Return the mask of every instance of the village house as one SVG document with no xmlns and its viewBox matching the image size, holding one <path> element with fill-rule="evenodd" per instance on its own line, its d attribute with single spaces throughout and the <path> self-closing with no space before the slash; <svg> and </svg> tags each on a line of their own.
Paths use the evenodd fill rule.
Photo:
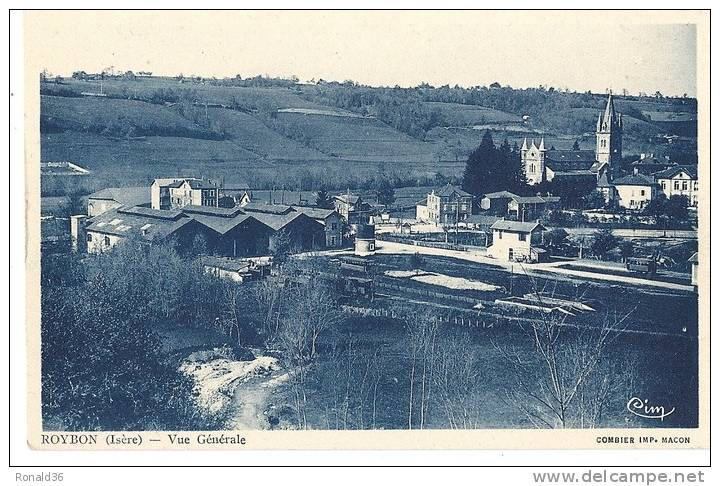
<svg viewBox="0 0 720 486">
<path fill-rule="evenodd" d="M 543 196 L 538 195 L 534 196 L 513 196 L 507 204 L 507 213 L 511 215 L 519 221 L 525 221 L 537 219 L 544 211 L 558 207 L 560 202 L 560 197 L 554 196 Z"/>
<path fill-rule="evenodd" d="M 617 207 L 634 210 L 642 210 L 657 195 L 658 185 L 652 177 L 639 174 L 631 174 L 613 181 L 613 185 L 615 189 Z"/>
<path fill-rule="evenodd" d="M 538 221 L 530 222 L 524 222 L 505 220 L 499 220 L 492 225 L 493 237 L 492 245 L 487 250 L 488 256 L 501 260 L 510 261 L 540 262 L 546 260 L 549 255 L 540 246 L 542 242 L 542 232 L 547 229 Z"/>
<path fill-rule="evenodd" d="M 323 225 L 325 229 L 325 246 L 329 248 L 341 248 L 343 241 L 343 221 L 341 217 L 335 210 L 301 206 L 292 206 L 293 209 L 306 215 Z"/>
<path fill-rule="evenodd" d="M 371 210 L 370 205 L 364 201 L 360 196 L 347 193 L 345 194 L 337 195 L 333 197 L 333 202 L 335 210 L 345 221 L 348 225 L 355 226 L 359 224 L 368 223 Z"/>
<path fill-rule="evenodd" d="M 438 190 L 431 191 L 427 196 L 427 221 L 437 224 L 454 224 L 464 220 L 472 214 L 473 196 L 460 188 L 449 184 Z"/>
<path fill-rule="evenodd" d="M 655 181 L 659 184 L 660 190 L 669 198 L 676 195 L 685 196 L 690 206 L 697 207 L 699 192 L 697 166 L 683 165 L 677 165 L 654 174 Z"/>
<path fill-rule="evenodd" d="M 515 194 L 508 191 L 500 191 L 486 194 L 480 201 L 480 209 L 483 211 L 490 212 L 491 214 L 504 215 L 508 212 L 508 203 L 514 198 L 519 197 Z"/>
<path fill-rule="evenodd" d="M 245 204 L 244 203 L 250 202 L 250 190 L 248 185 L 244 183 L 238 183 L 231 185 L 223 185 L 218 188 L 218 206 L 223 207 L 232 207 Z"/>
<path fill-rule="evenodd" d="M 106 188 L 88 195 L 88 216 L 93 217 L 113 209 L 123 206 L 143 206 L 150 207 L 151 203 L 151 188 L 146 186 L 139 187 Z"/>
<path fill-rule="evenodd" d="M 155 179 L 151 186 L 151 207 L 154 209 L 177 209 L 188 205 L 211 206 L 218 207 L 218 188 L 214 183 L 196 178 L 167 178 L 163 179 Z"/>
<path fill-rule="evenodd" d="M 668 158 L 670 157 L 661 157 L 663 158 L 656 157 L 652 154 L 640 154 L 639 159 L 631 162 L 630 167 L 633 173 L 638 173 L 650 176 L 656 173 L 665 170 L 675 165 L 677 165 Z"/>
</svg>

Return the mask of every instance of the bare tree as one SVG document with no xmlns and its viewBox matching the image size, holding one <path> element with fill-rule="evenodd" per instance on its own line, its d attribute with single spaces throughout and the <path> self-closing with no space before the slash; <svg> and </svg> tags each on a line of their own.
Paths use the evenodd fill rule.
<svg viewBox="0 0 720 486">
<path fill-rule="evenodd" d="M 232 338 L 234 335 L 237 345 L 241 345 L 242 331 L 242 314 L 241 310 L 243 299 L 243 293 L 240 286 L 234 282 L 227 282 L 222 288 L 222 296 L 224 305 L 220 316 L 216 319 L 216 323 L 220 328 L 221 331 L 227 334 Z"/>
<path fill-rule="evenodd" d="M 322 332 L 338 323 L 342 317 L 333 294 L 326 281 L 317 273 L 302 274 L 305 278 L 302 283 L 285 288 L 284 304 L 278 312 L 280 319 L 277 340 L 291 370 L 290 382 L 294 391 L 299 428 L 307 428 L 308 374 L 309 368 L 317 353 L 317 342 Z"/>
<path fill-rule="evenodd" d="M 408 429 L 412 429 L 414 418 L 417 418 L 420 429 L 424 428 L 427 414 L 431 389 L 431 378 L 433 371 L 435 344 L 439 322 L 438 318 L 423 312 L 418 312 L 415 308 L 415 312 L 409 311 L 404 319 L 408 345 L 410 365 L 409 383 L 408 418 Z M 415 401 L 419 401 L 419 411 L 417 411 Z"/>
<path fill-rule="evenodd" d="M 253 296 L 257 305 L 262 321 L 260 325 L 262 335 L 266 344 L 271 345 L 276 339 L 279 331 L 282 306 L 283 289 L 277 280 L 270 279 L 264 279 L 253 287 Z"/>
<path fill-rule="evenodd" d="M 483 367 L 469 333 L 464 333 L 441 337 L 437 342 L 434 365 L 433 382 L 435 393 L 435 400 L 444 412 L 446 421 L 450 428 L 455 429 L 477 428 L 479 424 L 479 415 L 482 405 L 479 399 L 479 393 L 485 383 L 482 371 Z"/>
<path fill-rule="evenodd" d="M 595 326 L 570 325 L 567 321 L 567 314 L 562 312 L 541 313 L 528 324 L 518 325 L 527 339 L 522 339 L 516 346 L 494 343 L 495 347 L 505 359 L 514 380 L 506 387 L 506 399 L 519 409 L 534 426 L 541 428 L 592 428 L 600 422 L 604 404 L 611 391 L 619 386 L 620 381 L 629 378 L 621 374 L 607 372 L 611 362 L 607 347 L 625 330 L 628 315 L 614 318 L 609 315 L 597 320 Z M 539 304 L 544 304 L 546 297 L 535 288 L 535 297 Z"/>
</svg>

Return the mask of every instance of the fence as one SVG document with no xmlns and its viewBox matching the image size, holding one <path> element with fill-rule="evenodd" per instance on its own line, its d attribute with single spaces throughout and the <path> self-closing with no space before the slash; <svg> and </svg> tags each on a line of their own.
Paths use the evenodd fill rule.
<svg viewBox="0 0 720 486">
<path fill-rule="evenodd" d="M 446 316 L 432 316 L 432 319 L 438 322 L 446 324 L 451 324 L 468 327 L 489 329 L 494 327 L 493 321 L 488 319 L 484 320 L 475 317 L 463 316 L 456 316 L 452 317 Z M 365 317 L 375 317 L 398 318 L 402 316 L 394 311 L 382 308 L 369 308 L 345 305 L 342 310 L 349 313 L 359 315 Z"/>
<path fill-rule="evenodd" d="M 401 237 L 382 234 L 377 234 L 376 238 L 380 240 L 405 244 L 417 246 L 452 250 L 463 251 L 469 251 L 471 247 L 463 245 L 458 245 L 451 243 L 427 241 L 416 240 L 405 237 Z"/>
<path fill-rule="evenodd" d="M 408 293 L 411 293 L 422 296 L 433 297 L 441 299 L 453 300 L 453 301 L 471 304 L 477 304 L 479 301 L 473 298 L 447 293 L 442 293 L 430 291 L 425 289 L 399 285 L 381 281 L 376 279 L 375 286 L 378 288 L 390 289 Z"/>
</svg>

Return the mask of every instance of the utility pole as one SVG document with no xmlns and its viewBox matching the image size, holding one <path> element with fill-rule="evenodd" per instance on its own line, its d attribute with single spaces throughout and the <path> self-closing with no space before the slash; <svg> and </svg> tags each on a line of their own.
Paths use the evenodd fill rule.
<svg viewBox="0 0 720 486">
<path fill-rule="evenodd" d="M 456 246 L 458 244 L 459 234 L 459 201 L 456 201 L 455 204 L 456 211 L 455 224 L 455 242 Z"/>
</svg>

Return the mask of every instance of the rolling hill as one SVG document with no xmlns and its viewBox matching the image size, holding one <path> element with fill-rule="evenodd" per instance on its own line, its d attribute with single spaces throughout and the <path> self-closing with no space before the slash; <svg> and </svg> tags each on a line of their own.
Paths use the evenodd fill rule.
<svg viewBox="0 0 720 486">
<path fill-rule="evenodd" d="M 143 184 L 152 178 L 178 174 L 222 178 L 228 181 L 252 181 L 261 186 L 309 184 L 316 178 L 331 186 L 355 185 L 380 170 L 402 178 L 432 178 L 437 171 L 446 175 L 460 175 L 468 154 L 477 146 L 485 130 L 490 130 L 495 140 L 521 143 L 523 137 L 545 137 L 549 145 L 567 149 L 577 140 L 583 149 L 594 147 L 594 127 L 604 95 L 533 92 L 527 90 L 461 91 L 462 103 L 455 101 L 458 88 L 446 88 L 400 89 L 362 87 L 353 85 L 233 86 L 224 81 L 159 78 L 93 80 L 66 79 L 41 84 L 41 160 L 70 160 L 92 169 L 96 186 Z M 627 151 L 652 151 L 661 134 L 692 135 L 696 117 L 692 103 L 665 100 L 618 98 L 618 109 L 625 112 L 626 128 L 624 143 Z M 468 103 L 484 99 L 495 107 Z M 414 123 L 404 124 L 404 115 Z M 527 110 L 535 115 L 522 117 Z"/>
</svg>

